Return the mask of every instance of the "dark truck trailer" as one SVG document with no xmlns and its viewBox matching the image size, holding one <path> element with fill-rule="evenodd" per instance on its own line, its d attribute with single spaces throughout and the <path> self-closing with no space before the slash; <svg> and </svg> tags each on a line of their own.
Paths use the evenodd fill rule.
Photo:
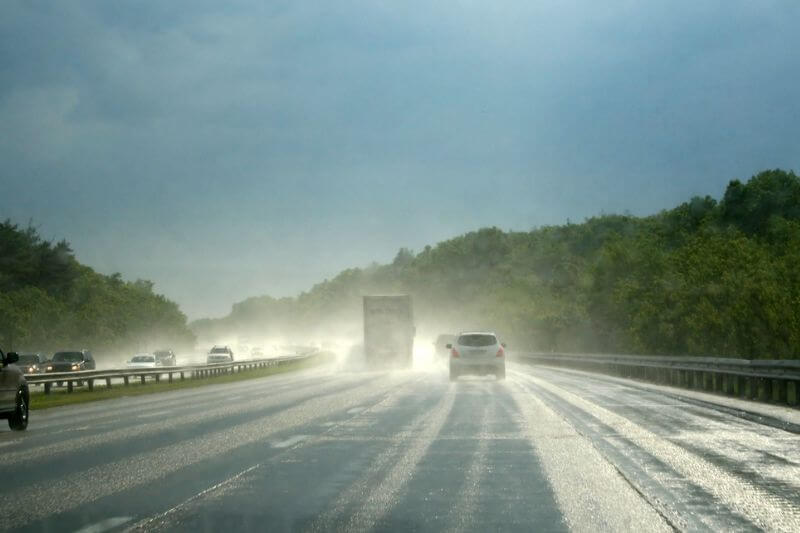
<svg viewBox="0 0 800 533">
<path fill-rule="evenodd" d="M 364 349 L 367 365 L 374 366 L 407 367 L 412 366 L 413 344 L 415 329 L 413 320 L 412 301 L 410 295 L 363 296 L 364 333 Z"/>
</svg>

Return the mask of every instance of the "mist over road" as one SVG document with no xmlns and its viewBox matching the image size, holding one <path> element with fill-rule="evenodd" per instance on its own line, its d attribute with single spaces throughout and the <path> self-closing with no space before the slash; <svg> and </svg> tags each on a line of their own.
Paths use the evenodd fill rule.
<svg viewBox="0 0 800 533">
<path fill-rule="evenodd" d="M 0 432 L 0 473 L 3 510 L 0 529 L 30 531 L 109 531 L 136 530 L 235 531 L 424 530 L 428 531 L 549 530 L 800 530 L 800 435 L 743 418 L 727 410 L 613 378 L 510 364 L 507 381 L 469 377 L 450 384 L 444 370 L 344 373 L 324 369 L 262 379 L 34 412 L 27 433 Z"/>
</svg>

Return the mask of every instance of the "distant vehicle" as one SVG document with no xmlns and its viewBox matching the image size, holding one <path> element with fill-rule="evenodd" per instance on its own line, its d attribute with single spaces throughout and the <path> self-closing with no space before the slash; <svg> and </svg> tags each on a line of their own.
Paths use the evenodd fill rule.
<svg viewBox="0 0 800 533">
<path fill-rule="evenodd" d="M 447 344 L 451 344 L 455 343 L 457 336 L 452 334 L 440 334 L 434 343 L 436 355 L 442 358 L 448 357 L 450 355 L 450 351 Z"/>
<path fill-rule="evenodd" d="M 161 366 L 176 366 L 176 356 L 172 350 L 157 350 L 152 353 Z"/>
<path fill-rule="evenodd" d="M 234 356 L 233 352 L 229 346 L 217 346 L 215 345 L 209 352 L 207 356 L 207 364 L 231 362 L 234 360 Z"/>
<path fill-rule="evenodd" d="M 251 357 L 254 358 L 261 358 L 265 357 L 265 354 L 262 348 L 256 346 L 251 349 Z"/>
<path fill-rule="evenodd" d="M 154 368 L 158 367 L 162 365 L 154 354 L 148 353 L 141 353 L 133 356 L 126 364 L 126 368 Z"/>
<path fill-rule="evenodd" d="M 43 373 L 45 370 L 47 361 L 46 356 L 38 352 L 32 353 L 20 353 L 18 362 L 15 364 L 20 368 L 21 368 L 24 374 L 34 374 Z"/>
<path fill-rule="evenodd" d="M 397 366 L 408 367 L 412 365 L 413 344 L 415 333 L 411 297 L 407 295 L 396 296 L 363 296 L 364 343 L 364 352 L 367 364 L 373 366 Z"/>
<path fill-rule="evenodd" d="M 497 379 L 505 379 L 505 344 L 499 342 L 494 332 L 462 332 L 454 343 L 446 345 L 450 350 L 450 361 L 449 372 L 451 381 L 456 380 L 460 375 L 469 374 L 494 374 Z"/>
<path fill-rule="evenodd" d="M 0 372 L 0 418 L 7 419 L 9 426 L 12 430 L 25 430 L 28 424 L 29 404 L 29 392 L 27 383 L 21 369 L 13 363 L 18 363 L 19 356 L 13 352 L 5 354 L 0 350 L 1 365 Z"/>
<path fill-rule="evenodd" d="M 46 372 L 65 372 L 89 370 L 94 370 L 96 367 L 95 361 L 90 351 L 86 350 L 80 350 L 78 351 L 61 351 L 54 354 L 52 360 L 45 365 Z"/>
</svg>

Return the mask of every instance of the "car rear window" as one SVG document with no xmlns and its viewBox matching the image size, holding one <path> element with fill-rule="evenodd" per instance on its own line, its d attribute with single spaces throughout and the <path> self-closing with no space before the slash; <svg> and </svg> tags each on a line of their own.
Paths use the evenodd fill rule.
<svg viewBox="0 0 800 533">
<path fill-rule="evenodd" d="M 137 356 L 133 357 L 131 361 L 134 362 L 152 362 L 155 360 L 153 356 L 141 355 L 143 356 Z"/>
<path fill-rule="evenodd" d="M 497 341 L 495 335 L 479 334 L 459 335 L 458 342 L 459 345 L 471 347 L 482 347 L 495 345 Z"/>
</svg>

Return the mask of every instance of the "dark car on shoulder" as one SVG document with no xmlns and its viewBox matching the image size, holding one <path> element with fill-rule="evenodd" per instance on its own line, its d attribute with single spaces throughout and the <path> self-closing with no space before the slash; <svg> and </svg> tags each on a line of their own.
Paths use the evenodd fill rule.
<svg viewBox="0 0 800 533">
<path fill-rule="evenodd" d="M 24 374 L 37 374 L 45 372 L 46 366 L 48 362 L 46 357 L 44 354 L 37 352 L 18 353 L 19 360 L 15 364 L 20 368 L 21 368 Z"/>
<path fill-rule="evenodd" d="M 176 356 L 172 350 L 157 350 L 152 353 L 156 357 L 156 362 L 161 366 L 176 366 Z"/>
<path fill-rule="evenodd" d="M 14 351 L 6 354 L 0 350 L 0 357 L 2 361 L 0 368 L 0 418 L 7 419 L 9 426 L 12 430 L 25 430 L 28 424 L 29 404 L 29 393 L 28 386 L 22 371 L 16 364 L 19 357 Z"/>
<path fill-rule="evenodd" d="M 54 354 L 52 359 L 46 366 L 46 372 L 68 372 L 88 370 L 95 370 L 95 361 L 90 351 L 86 350 L 78 350 L 76 351 L 61 351 Z"/>
</svg>

